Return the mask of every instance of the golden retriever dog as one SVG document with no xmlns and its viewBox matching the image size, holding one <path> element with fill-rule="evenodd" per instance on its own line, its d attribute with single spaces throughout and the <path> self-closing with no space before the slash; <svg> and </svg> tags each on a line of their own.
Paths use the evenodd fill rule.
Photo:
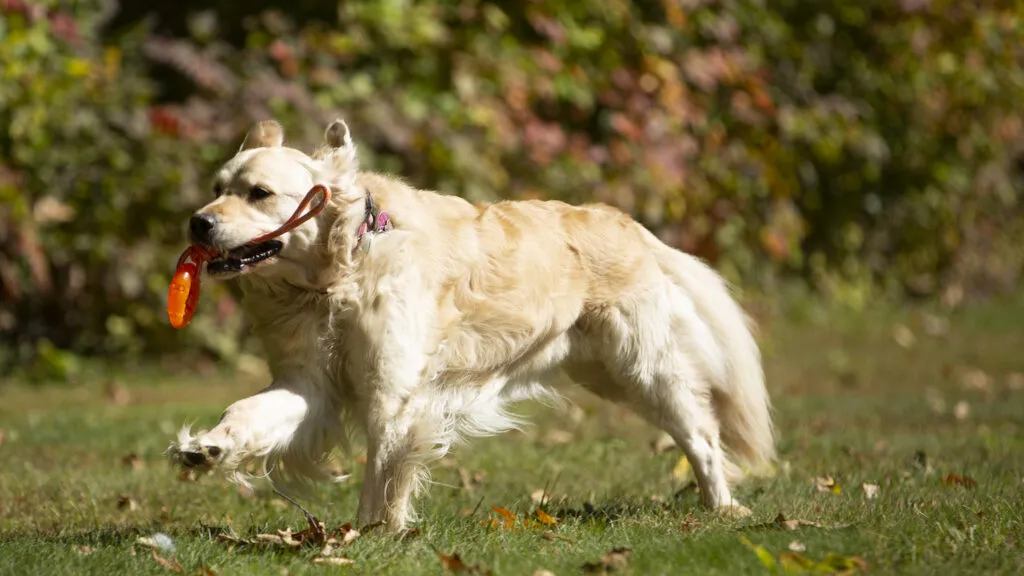
<svg viewBox="0 0 1024 576">
<path fill-rule="evenodd" d="M 283 131 L 277 122 L 263 121 L 250 130 L 238 153 L 215 174 L 214 199 L 190 218 L 191 241 L 227 252 L 207 265 L 207 274 L 218 279 L 237 278 L 244 292 L 243 306 L 265 351 L 274 380 L 265 390 L 228 406 L 215 428 L 195 434 L 184 428 L 168 451 L 176 463 L 204 470 L 220 470 L 245 483 L 247 463 L 255 463 L 278 486 L 325 477 L 329 453 L 345 445 L 350 426 L 366 432 L 367 456 L 358 512 L 360 525 L 383 523 L 390 530 L 402 530 L 416 519 L 413 498 L 427 482 L 429 465 L 466 437 L 493 435 L 522 424 L 507 408 L 515 400 L 561 398 L 553 383 L 560 374 L 602 398 L 619 403 L 670 435 L 692 463 L 705 506 L 738 514 L 750 513 L 733 498 L 729 487 L 744 476 L 768 469 L 775 457 L 773 423 L 759 349 L 746 317 L 721 277 L 698 259 L 669 247 L 624 213 L 603 205 L 573 206 L 554 201 L 506 201 L 477 206 L 455 196 L 415 189 L 395 178 L 361 171 L 347 125 L 337 120 L 326 129 L 325 144 L 311 155 L 283 145 Z M 326 184 L 334 194 L 321 214 L 287 234 L 254 247 L 246 242 L 283 224 L 315 184 Z"/>
</svg>

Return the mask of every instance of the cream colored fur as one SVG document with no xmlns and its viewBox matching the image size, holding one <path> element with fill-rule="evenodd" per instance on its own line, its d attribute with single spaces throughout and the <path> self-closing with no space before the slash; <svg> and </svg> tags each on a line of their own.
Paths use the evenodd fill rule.
<svg viewBox="0 0 1024 576">
<path fill-rule="evenodd" d="M 729 489 L 744 473 L 767 470 L 774 458 L 774 433 L 759 351 L 746 319 L 721 278 L 698 259 L 668 247 L 622 212 L 599 204 L 577 207 L 558 202 L 529 201 L 474 205 L 460 198 L 412 188 L 394 178 L 359 171 L 355 148 L 344 124 L 336 121 L 327 130 L 324 146 L 310 156 L 285 146 L 279 125 L 265 121 L 251 131 L 238 154 L 215 177 L 222 196 L 199 211 L 218 215 L 212 244 L 228 250 L 283 223 L 313 184 L 326 183 L 335 194 L 324 213 L 283 238 L 283 252 L 241 275 L 245 310 L 251 316 L 273 373 L 273 383 L 264 391 L 229 406 L 216 428 L 193 435 L 186 428 L 169 450 L 179 462 L 225 471 L 244 483 L 243 466 L 257 460 L 278 484 L 319 476 L 329 451 L 346 442 L 348 426 L 366 432 L 367 462 L 358 515 L 360 523 L 384 522 L 390 529 L 401 530 L 416 518 L 412 497 L 424 485 L 429 465 L 465 437 L 496 434 L 520 424 L 505 408 L 513 400 L 558 396 L 548 384 L 559 371 L 603 398 L 623 404 L 673 437 L 692 462 L 706 506 L 743 511 Z M 367 193 L 392 217 L 393 230 L 356 239 Z M 255 184 L 275 193 L 271 198 L 251 202 L 246 194 Z"/>
</svg>

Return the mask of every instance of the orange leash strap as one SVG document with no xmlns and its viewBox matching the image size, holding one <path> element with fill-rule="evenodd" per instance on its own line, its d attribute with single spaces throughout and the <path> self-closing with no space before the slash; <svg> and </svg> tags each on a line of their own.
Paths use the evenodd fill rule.
<svg viewBox="0 0 1024 576">
<path fill-rule="evenodd" d="M 169 287 L 167 312 L 170 323 L 175 329 L 181 329 L 188 325 L 197 308 L 200 290 L 200 281 L 204 264 L 220 255 L 223 251 L 193 244 L 184 251 L 179 259 Z M 246 245 L 256 245 L 278 237 L 293 230 L 321 212 L 329 202 L 331 195 L 330 189 L 325 185 L 317 184 L 309 191 L 290 218 L 279 228 L 271 232 L 263 234 L 249 241 Z M 320 201 L 312 203 L 318 195 Z"/>
</svg>

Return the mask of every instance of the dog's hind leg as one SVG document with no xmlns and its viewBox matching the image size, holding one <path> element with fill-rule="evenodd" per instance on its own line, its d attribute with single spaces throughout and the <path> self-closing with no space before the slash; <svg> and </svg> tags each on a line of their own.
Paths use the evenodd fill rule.
<svg viewBox="0 0 1024 576">
<path fill-rule="evenodd" d="M 568 365 L 565 371 L 575 382 L 604 399 L 629 408 L 652 425 L 668 433 L 685 453 L 693 468 L 706 507 L 713 509 L 727 507 L 742 514 L 747 510 L 733 499 L 725 474 L 727 464 L 722 450 L 718 428 L 706 389 L 702 391 L 700 380 L 693 374 L 678 373 L 662 375 L 658 374 L 645 378 L 622 374 L 618 366 L 609 367 L 599 362 Z"/>
<path fill-rule="evenodd" d="M 725 508 L 739 513 L 750 512 L 733 500 L 726 475 L 734 470 L 723 449 L 720 425 L 712 403 L 712 380 L 715 376 L 701 357 L 693 353 L 694 348 L 713 345 L 699 321 L 672 287 L 666 286 L 664 290 L 653 289 L 589 319 L 588 346 L 596 352 L 593 362 L 577 366 L 575 372 L 567 370 L 572 378 L 602 397 L 630 408 L 651 424 L 667 432 L 684 451 L 693 468 L 706 506 L 713 509 Z"/>
</svg>

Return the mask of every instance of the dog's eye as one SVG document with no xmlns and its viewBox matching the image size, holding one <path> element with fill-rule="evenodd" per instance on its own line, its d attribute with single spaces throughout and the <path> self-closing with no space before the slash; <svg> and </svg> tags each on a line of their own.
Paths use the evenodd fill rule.
<svg viewBox="0 0 1024 576">
<path fill-rule="evenodd" d="M 251 188 L 249 195 L 249 199 L 254 201 L 263 199 L 269 197 L 273 193 L 266 189 L 259 186 L 255 186 Z"/>
<path fill-rule="evenodd" d="M 223 185 L 219 183 L 218 183 L 214 185 L 213 190 L 215 197 L 219 197 L 223 192 Z"/>
</svg>

